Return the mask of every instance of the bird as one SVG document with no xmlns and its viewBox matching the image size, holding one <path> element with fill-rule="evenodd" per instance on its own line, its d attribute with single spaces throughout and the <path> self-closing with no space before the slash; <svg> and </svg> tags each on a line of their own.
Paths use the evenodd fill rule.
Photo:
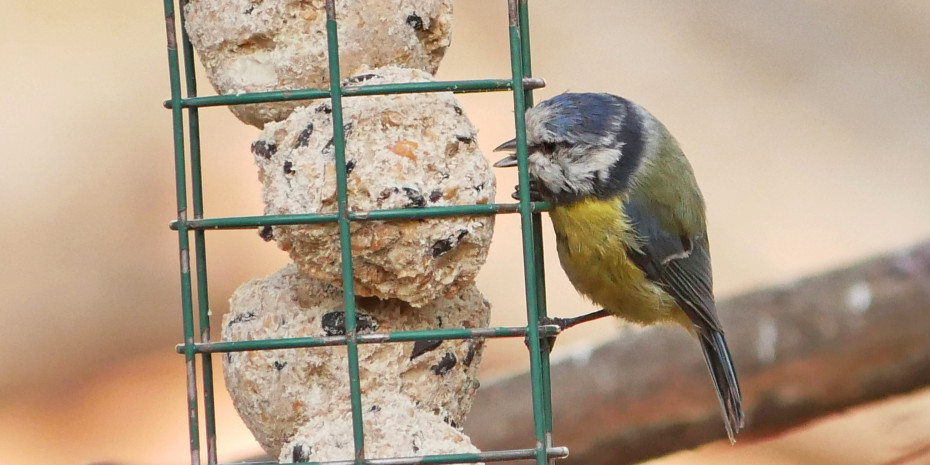
<svg viewBox="0 0 930 465">
<path fill-rule="evenodd" d="M 726 431 L 731 443 L 745 422 L 737 376 L 716 311 L 704 201 L 692 169 L 678 143 L 661 122 L 641 106 L 625 98 L 605 93 L 562 93 L 526 110 L 524 117 L 530 200 L 551 202 L 550 218 L 554 229 L 560 264 L 575 289 L 604 309 L 581 317 L 554 320 L 562 329 L 608 314 L 639 325 L 679 324 L 699 340 L 717 394 Z M 518 167 L 515 138 L 494 149 L 511 153 L 493 166 L 497 167 Z"/>
</svg>

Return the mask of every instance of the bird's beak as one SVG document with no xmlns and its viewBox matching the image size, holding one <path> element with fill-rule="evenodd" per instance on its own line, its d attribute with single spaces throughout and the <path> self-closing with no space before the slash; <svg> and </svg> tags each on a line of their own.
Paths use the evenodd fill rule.
<svg viewBox="0 0 930 465">
<path fill-rule="evenodd" d="M 513 152 L 506 157 L 494 163 L 493 167 L 512 167 L 517 166 L 518 163 L 515 151 L 517 146 L 517 142 L 516 139 L 511 139 L 495 148 L 493 151 L 497 152 L 504 151 L 509 151 Z"/>
<path fill-rule="evenodd" d="M 503 143 L 494 149 L 493 151 L 497 152 L 508 151 L 515 151 L 517 147 L 517 142 L 516 138 L 515 138 Z"/>
</svg>

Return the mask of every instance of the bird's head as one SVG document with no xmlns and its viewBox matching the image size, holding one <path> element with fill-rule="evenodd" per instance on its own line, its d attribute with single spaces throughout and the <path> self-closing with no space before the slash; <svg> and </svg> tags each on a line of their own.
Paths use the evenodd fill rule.
<svg viewBox="0 0 930 465">
<path fill-rule="evenodd" d="M 591 195 L 602 197 L 618 195 L 627 187 L 632 172 L 638 165 L 643 143 L 643 120 L 648 114 L 634 103 L 614 95 L 593 93 L 563 93 L 527 110 L 525 115 L 528 170 L 532 189 L 541 199 L 558 202 L 572 202 Z M 494 163 L 496 167 L 517 166 L 516 153 Z M 516 151 L 516 138 L 497 147 L 495 151 Z"/>
</svg>

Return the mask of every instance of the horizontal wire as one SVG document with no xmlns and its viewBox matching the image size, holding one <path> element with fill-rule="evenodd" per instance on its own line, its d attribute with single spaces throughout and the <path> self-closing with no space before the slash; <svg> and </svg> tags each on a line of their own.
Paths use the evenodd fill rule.
<svg viewBox="0 0 930 465">
<path fill-rule="evenodd" d="M 472 80 L 404 83 L 369 85 L 344 85 L 342 91 L 344 96 L 383 95 L 409 93 L 442 92 L 467 93 L 500 91 L 513 90 L 512 81 L 508 79 L 487 79 L 485 80 Z M 329 98 L 331 93 L 327 90 L 315 89 L 301 89 L 299 90 L 290 90 L 194 97 L 180 99 L 180 107 L 185 108 L 195 108 L 230 105 L 261 103 L 280 101 L 307 100 Z M 524 87 L 535 89 L 543 88 L 546 84 L 544 80 L 539 78 L 524 78 Z M 164 103 L 165 108 L 171 108 L 171 101 L 167 99 Z"/>
<path fill-rule="evenodd" d="M 470 463 L 508 461 L 534 458 L 536 454 L 536 449 L 513 449 L 511 450 L 490 451 L 475 453 L 432 455 L 396 458 L 374 459 L 366 459 L 362 462 L 366 465 L 412 465 Z M 547 458 L 566 458 L 569 454 L 568 447 L 550 447 L 545 450 Z M 306 462 L 306 465 L 355 465 L 355 460 L 343 460 L 341 461 Z M 237 462 L 220 465 L 278 465 L 278 462 Z"/>
<path fill-rule="evenodd" d="M 526 327 L 519 326 L 515 327 L 465 328 L 456 328 L 429 330 L 398 331 L 387 333 L 380 333 L 358 334 L 355 338 L 358 344 L 409 342 L 427 340 L 443 340 L 489 338 L 523 337 L 527 335 Z M 336 336 L 281 338 L 257 340 L 192 343 L 194 353 L 216 353 L 261 350 L 271 350 L 301 348 L 346 345 L 346 335 Z M 540 335 L 545 337 L 558 335 L 561 331 L 557 325 L 540 325 L 539 330 Z M 179 353 L 184 353 L 185 344 L 178 344 L 175 349 Z"/>
<path fill-rule="evenodd" d="M 515 203 L 501 204 L 488 204 L 378 210 L 366 212 L 349 212 L 349 221 L 395 220 L 431 218 L 464 215 L 490 215 L 518 213 L 519 204 Z M 188 229 L 193 230 L 222 229 L 242 229 L 263 226 L 308 224 L 335 223 L 338 219 L 337 213 L 315 213 L 308 214 L 268 215 L 258 216 L 194 219 L 187 220 L 185 224 Z M 538 212 L 551 210 L 551 205 L 546 202 L 531 202 L 531 212 Z M 168 225 L 173 230 L 177 230 L 179 222 L 175 220 Z"/>
</svg>

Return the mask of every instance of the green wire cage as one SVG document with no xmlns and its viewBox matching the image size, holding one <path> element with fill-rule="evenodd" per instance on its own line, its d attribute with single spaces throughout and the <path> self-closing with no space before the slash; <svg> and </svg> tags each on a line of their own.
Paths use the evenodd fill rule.
<svg viewBox="0 0 930 465">
<path fill-rule="evenodd" d="M 545 84 L 531 75 L 527 0 L 508 0 L 511 78 L 503 79 L 409 83 L 342 87 L 334 0 L 326 0 L 326 24 L 330 89 L 309 89 L 198 97 L 193 48 L 184 29 L 184 0 L 176 6 L 174 0 L 164 0 L 171 97 L 164 105 L 172 111 L 178 217 L 170 226 L 178 232 L 184 342 L 177 347 L 186 360 L 191 465 L 217 464 L 217 443 L 214 392 L 213 354 L 226 352 L 285 349 L 341 345 L 347 346 L 355 457 L 351 460 L 325 464 L 387 465 L 491 462 L 528 459 L 543 465 L 568 455 L 567 448 L 553 446 L 548 339 L 559 332 L 556 326 L 538 324 L 546 312 L 540 212 L 549 208 L 547 204 L 530 201 L 523 113 L 532 103 L 532 90 Z M 348 210 L 342 98 L 363 95 L 432 92 L 467 92 L 512 91 L 519 164 L 519 203 L 490 204 L 353 212 Z M 535 443 L 519 449 L 411 457 L 365 457 L 358 351 L 359 344 L 521 336 L 528 342 Z M 465 215 L 494 215 L 517 212 L 521 220 L 527 325 L 518 327 L 458 328 L 366 334 L 357 334 L 350 232 L 350 222 L 379 220 L 406 221 L 420 218 Z M 203 107 L 304 99 L 327 99 L 331 100 L 338 212 L 334 213 L 214 218 L 204 218 L 199 119 L 199 109 Z M 206 231 L 318 223 L 338 223 L 346 331 L 345 336 L 305 337 L 212 343 L 206 262 Z M 188 209 L 188 188 L 192 202 L 192 213 Z"/>
</svg>

